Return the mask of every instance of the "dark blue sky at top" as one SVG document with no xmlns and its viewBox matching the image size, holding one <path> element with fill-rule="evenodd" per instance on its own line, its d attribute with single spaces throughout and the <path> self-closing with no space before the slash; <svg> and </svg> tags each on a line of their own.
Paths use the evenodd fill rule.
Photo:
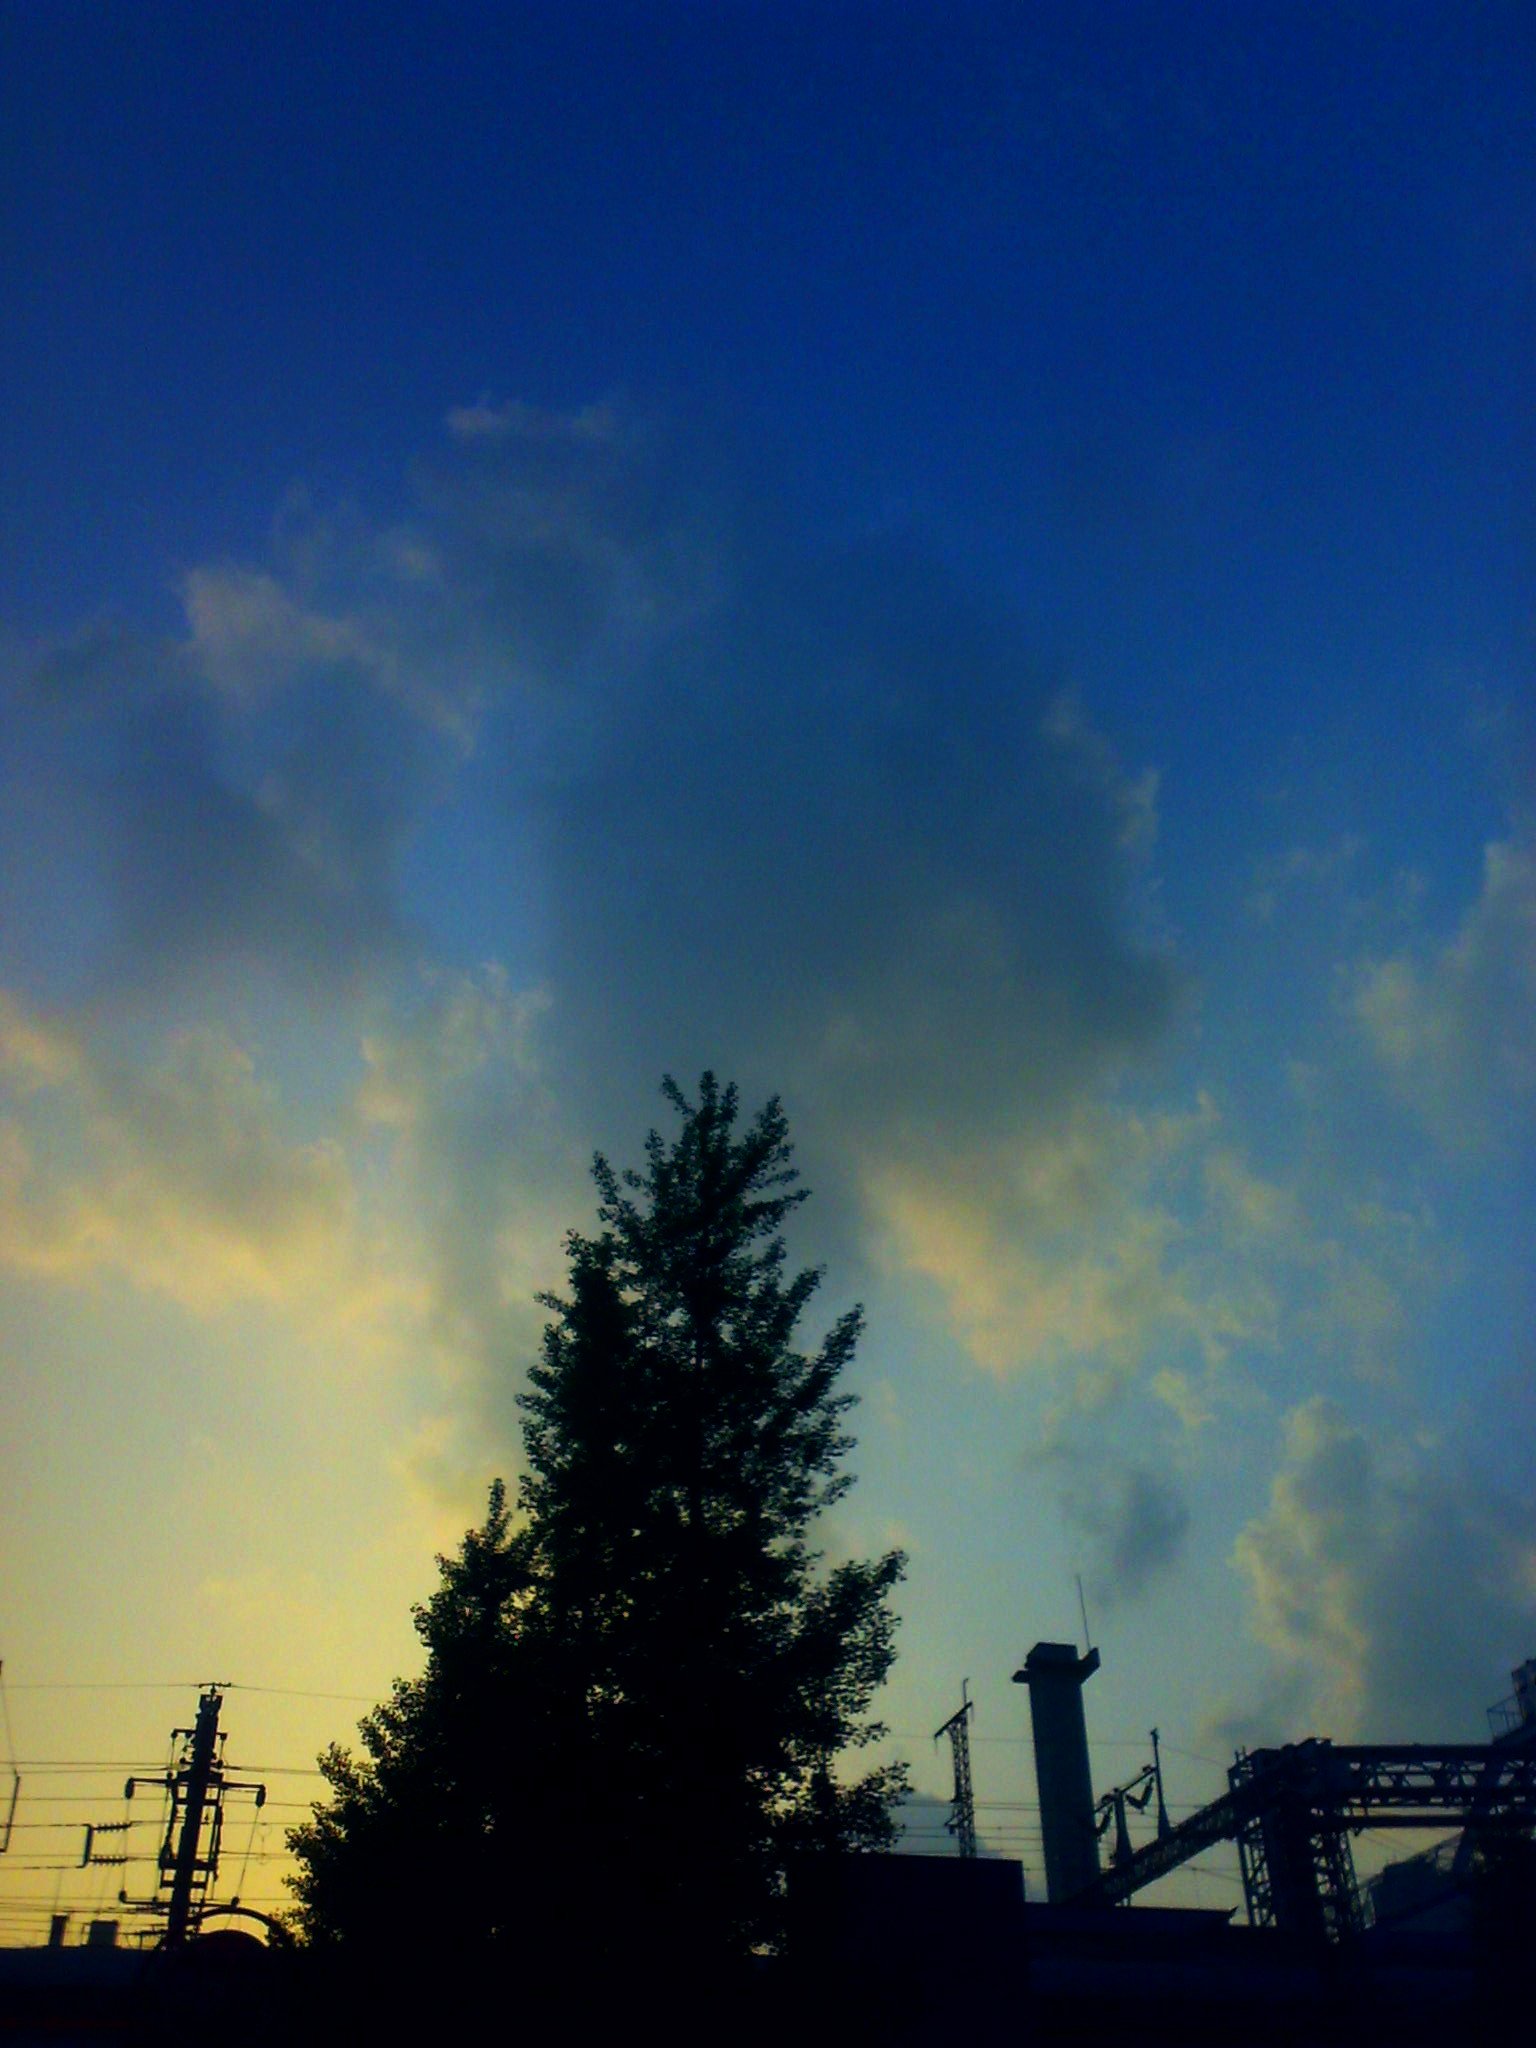
<svg viewBox="0 0 1536 2048">
<path fill-rule="evenodd" d="M 1492 614 L 1522 568 L 1514 512 L 1530 440 L 1519 308 L 1531 295 L 1530 18 L 1521 7 L 1332 7 L 621 5 L 218 9 L 157 5 L 5 8 L 7 611 L 49 627 L 104 598 L 137 604 L 170 564 L 255 544 L 264 512 L 290 483 L 390 484 L 451 403 L 486 393 L 560 406 L 618 389 L 720 412 L 783 453 L 790 482 L 860 516 L 884 506 L 1016 567 L 1025 602 L 1070 631 L 1094 610 L 1093 565 L 1200 603 L 1245 576 L 1254 625 L 1291 610 L 1344 643 L 1410 592 L 1429 614 L 1485 582 Z M 1326 554 L 1304 543 L 1325 519 L 1335 530 Z"/>
<path fill-rule="evenodd" d="M 1531 304 L 1536 274 L 1530 15 L 1519 6 L 602 5 L 219 9 L 154 5 L 3 7 L 4 273 L 0 615 L 25 634 L 104 617 L 171 625 L 188 566 L 260 558 L 286 491 L 388 512 L 452 403 L 515 398 L 561 410 L 613 394 L 675 419 L 814 528 L 912 531 L 1015 610 L 1042 666 L 1080 688 L 1122 752 L 1207 793 L 1167 813 L 1172 868 L 1193 844 L 1232 828 L 1223 797 L 1307 787 L 1314 831 L 1387 813 L 1475 859 L 1495 812 L 1455 727 L 1471 694 L 1517 690 L 1530 665 Z"/>
</svg>

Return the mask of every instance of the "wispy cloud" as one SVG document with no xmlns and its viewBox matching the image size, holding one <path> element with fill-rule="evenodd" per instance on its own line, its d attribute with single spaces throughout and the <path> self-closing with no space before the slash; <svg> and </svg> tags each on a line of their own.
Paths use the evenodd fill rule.
<svg viewBox="0 0 1536 2048">
<path fill-rule="evenodd" d="M 514 992 L 500 969 L 488 967 L 471 974 L 438 972 L 363 1040 L 366 1072 L 354 1102 L 362 1133 L 379 1132 L 388 1146 L 382 1171 L 393 1232 L 412 1246 L 423 1277 L 422 1342 L 438 1365 L 429 1410 L 404 1458 L 414 1478 L 434 1492 L 459 1499 L 482 1484 L 487 1458 L 511 1459 L 519 1437 L 514 1402 L 520 1367 L 535 1355 L 544 1314 L 535 1297 L 564 1280 L 563 1234 L 592 1207 L 587 1173 L 542 1070 L 550 1004 L 543 990 Z"/>
<path fill-rule="evenodd" d="M 379 1006 L 352 1063 L 287 1075 L 290 1093 L 226 1030 L 177 1028 L 149 1041 L 0 996 L 0 1264 L 33 1284 L 70 1292 L 114 1287 L 172 1303 L 197 1325 L 238 1337 L 260 1316 L 271 1337 L 286 1330 L 342 1381 L 360 1375 L 396 1388 L 400 1473 L 435 1502 L 473 1509 L 490 1469 L 515 1463 L 518 1370 L 535 1353 L 543 1316 L 535 1296 L 563 1278 L 562 1235 L 591 1207 L 585 1172 L 539 1074 L 538 1036 L 548 1005 L 539 991 L 515 994 L 500 970 L 434 974 L 400 1001 Z"/>
<path fill-rule="evenodd" d="M 1354 869 L 1366 845 L 1362 835 L 1349 832 L 1324 845 L 1297 843 L 1257 864 L 1245 906 L 1250 917 L 1263 925 L 1273 923 L 1281 906 L 1294 891 L 1305 888 L 1316 889 L 1336 885 Z"/>
<path fill-rule="evenodd" d="M 1335 1403 L 1317 1396 L 1293 1409 L 1285 1419 L 1282 1456 L 1266 1509 L 1242 1530 L 1233 1555 L 1249 1593 L 1253 1631 L 1275 1659 L 1274 1693 L 1254 1709 L 1254 1725 L 1272 1739 L 1313 1731 L 1337 1737 L 1475 1739 L 1505 1669 L 1518 1661 L 1536 1618 L 1536 1526 L 1518 1505 L 1438 1463 L 1432 1451 L 1398 1444 L 1383 1449 Z M 1309 1724 L 1277 1727 L 1280 1710 Z"/>
<path fill-rule="evenodd" d="M 1390 1087 L 1452 1149 L 1509 1141 L 1511 1114 L 1528 1131 L 1536 1100 L 1536 846 L 1513 838 L 1486 847 L 1480 891 L 1453 936 L 1438 947 L 1428 943 L 1368 961 L 1356 974 L 1350 994 L 1353 1014 Z"/>
<path fill-rule="evenodd" d="M 255 726 L 194 687 L 186 647 L 115 636 L 95 636 L 46 652 L 15 690 L 7 788 L 31 843 L 65 849 L 57 874 L 36 872 L 28 918 L 10 933 L 11 972 L 47 978 L 47 963 L 65 947 L 80 954 L 71 979 L 104 1001 L 132 989 L 164 996 L 230 965 L 271 970 L 294 987 L 335 995 L 358 984 L 404 944 L 405 926 L 396 897 L 395 865 L 428 785 L 418 723 L 395 712 L 358 676 L 312 676 Z"/>
<path fill-rule="evenodd" d="M 1051 1481 L 1066 1525 L 1077 1542 L 1087 1582 L 1095 1603 L 1112 1608 L 1136 1601 L 1175 1567 L 1192 1532 L 1192 1512 L 1176 1461 L 1164 1448 L 1156 1461 L 1123 1453 L 1098 1433 L 1092 1438 L 1068 1427 L 1028 1461 L 1028 1472 Z"/>
<path fill-rule="evenodd" d="M 612 441 L 621 430 L 621 415 L 614 405 L 597 401 L 566 414 L 515 400 L 494 403 L 483 398 L 474 404 L 452 407 L 447 414 L 447 427 L 453 438 L 463 441 L 489 440 L 562 441 L 581 445 Z"/>
<path fill-rule="evenodd" d="M 137 1065 L 104 1056 L 69 1024 L 28 1013 L 10 997 L 0 1005 L 0 1075 L 16 1089 L 0 1183 L 0 1258 L 19 1268 L 78 1282 L 105 1268 L 205 1312 L 255 1299 L 272 1301 L 331 1288 L 351 1260 L 353 1189 L 345 1160 L 333 1141 L 295 1141 L 284 1134 L 279 1109 L 245 1052 L 225 1035 L 204 1029 L 176 1034 L 157 1061 Z"/>
</svg>

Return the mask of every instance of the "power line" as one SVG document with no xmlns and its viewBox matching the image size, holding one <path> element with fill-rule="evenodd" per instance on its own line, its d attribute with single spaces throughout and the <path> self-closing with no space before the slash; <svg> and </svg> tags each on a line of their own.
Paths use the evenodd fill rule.
<svg viewBox="0 0 1536 2048">
<path fill-rule="evenodd" d="M 56 1690 L 81 1691 L 172 1690 L 187 1691 L 196 1689 L 196 1681 L 21 1681 L 13 1689 L 20 1691 Z"/>
<path fill-rule="evenodd" d="M 253 1685 L 231 1682 L 227 1689 L 267 1695 L 367 1704 L 371 1705 L 378 1704 L 378 1695 L 356 1695 L 345 1693 L 312 1691 L 307 1689 Z"/>
<path fill-rule="evenodd" d="M 69 1691 L 73 1692 L 170 1690 L 195 1692 L 199 1681 L 25 1681 L 13 1686 L 17 1691 Z M 259 1694 L 364 1704 L 378 1704 L 378 1695 L 358 1695 L 301 1688 L 267 1686 L 227 1681 L 222 1690 L 238 1690 Z"/>
<path fill-rule="evenodd" d="M 30 1770 L 57 1773 L 90 1773 L 122 1769 L 153 1770 L 163 1758 L 141 1758 L 123 1759 L 23 1759 L 19 1762 Z M 274 1775 L 324 1776 L 318 1765 L 292 1766 L 263 1763 L 242 1763 L 240 1768 L 266 1771 Z"/>
</svg>

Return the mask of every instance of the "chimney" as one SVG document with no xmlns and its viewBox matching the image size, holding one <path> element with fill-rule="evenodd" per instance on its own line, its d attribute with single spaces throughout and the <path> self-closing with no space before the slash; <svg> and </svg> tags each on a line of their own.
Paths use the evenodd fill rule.
<svg viewBox="0 0 1536 2048">
<path fill-rule="evenodd" d="M 1100 1875 L 1092 1788 L 1082 1696 L 1083 1684 L 1100 1666 L 1096 1647 L 1080 1658 L 1074 1644 L 1036 1642 L 1013 1680 L 1029 1687 L 1048 1899 L 1059 1904 L 1090 1886 Z"/>
</svg>

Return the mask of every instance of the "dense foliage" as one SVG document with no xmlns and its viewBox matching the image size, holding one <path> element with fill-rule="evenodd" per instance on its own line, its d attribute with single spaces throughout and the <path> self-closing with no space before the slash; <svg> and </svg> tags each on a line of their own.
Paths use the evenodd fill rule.
<svg viewBox="0 0 1536 2048">
<path fill-rule="evenodd" d="M 903 1570 L 900 1553 L 827 1567 L 809 1540 L 816 1517 L 846 1490 L 848 1396 L 837 1389 L 862 1327 L 854 1309 L 809 1353 L 793 1343 L 819 1275 L 787 1272 L 781 1225 L 800 1200 L 784 1114 L 775 1100 L 741 1129 L 736 1092 L 704 1076 L 696 1103 L 664 1084 L 681 1126 L 670 1141 L 651 1133 L 643 1172 L 619 1174 L 597 1159 L 598 1233 L 570 1236 L 567 1292 L 545 1298 L 552 1317 L 523 1397 L 526 1467 L 514 1516 L 500 1482 L 417 1620 L 427 1667 L 361 1723 L 362 1756 L 334 1749 L 321 1760 L 331 1797 L 293 1836 L 300 1924 L 311 1941 L 358 1952 L 409 1937 L 444 1952 L 603 1959 L 633 1972 L 686 1960 L 698 1970 L 775 1940 L 785 1869 L 798 1852 L 879 1847 L 891 1838 L 900 1769 L 850 1774 L 837 1760 L 881 1732 L 865 1715 L 893 1657 L 890 1595 Z"/>
</svg>

